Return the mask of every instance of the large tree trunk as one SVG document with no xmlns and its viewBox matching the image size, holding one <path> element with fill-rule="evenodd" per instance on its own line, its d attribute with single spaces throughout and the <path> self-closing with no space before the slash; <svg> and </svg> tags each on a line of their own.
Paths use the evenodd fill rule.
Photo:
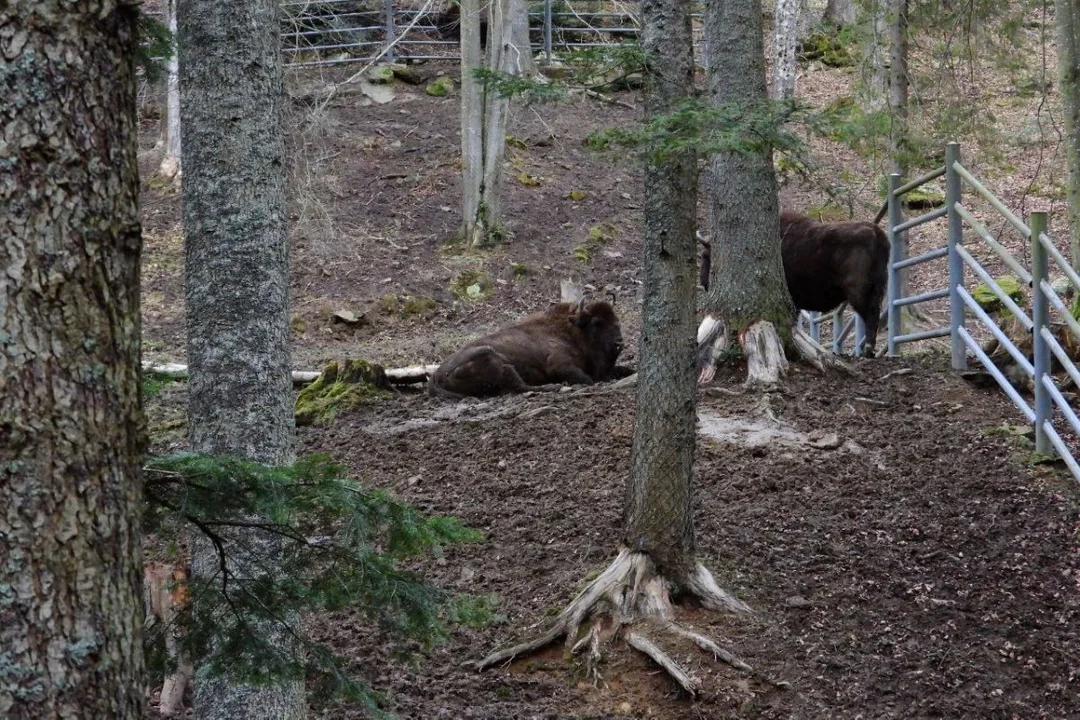
<svg viewBox="0 0 1080 720">
<path fill-rule="evenodd" d="M 271 466 L 292 462 L 293 418 L 288 320 L 288 242 L 286 227 L 281 62 L 277 0 L 253 0 L 243 3 L 220 3 L 213 0 L 178 0 L 182 129 L 185 166 L 182 181 L 186 243 L 187 353 L 189 368 L 189 432 L 193 452 L 238 456 Z M 195 693 L 196 715 L 201 718 L 304 718 L 305 701 L 302 683 L 265 688 L 239 685 L 197 673 Z M 192 574 L 207 580 L 214 576 L 216 561 L 205 540 L 193 545 Z M 245 539 L 273 567 L 274 542 L 253 529 Z M 279 645 L 289 642 L 281 627 L 274 625 L 261 629 Z M 238 578 L 252 577 L 259 571 L 252 567 L 236 567 Z M 230 589 L 237 581 L 230 575 Z"/>
<path fill-rule="evenodd" d="M 691 482 L 695 442 L 694 343 L 692 333 L 694 315 L 695 263 L 696 156 L 685 150 L 658 162 L 650 158 L 645 171 L 645 196 L 644 301 L 636 424 L 624 513 L 625 529 L 622 547 L 613 563 L 584 589 L 539 637 L 493 653 L 476 663 L 480 670 L 535 650 L 564 636 L 573 653 L 585 652 L 587 673 L 597 679 L 602 647 L 617 637 L 654 660 L 687 692 L 695 694 L 700 684 L 657 643 L 687 641 L 746 672 L 752 669 L 705 636 L 677 622 L 671 598 L 678 592 L 696 596 L 705 608 L 747 613 L 750 608 L 718 587 L 708 570 L 694 559 Z M 642 0 L 642 47 L 650 59 L 645 114 L 654 118 L 669 113 L 693 92 L 693 64 L 689 0 Z M 589 629 L 579 637 L 579 632 L 586 621 Z"/>
<path fill-rule="evenodd" d="M 181 172 L 180 106 L 178 60 L 175 47 L 166 64 L 166 111 L 163 123 L 164 154 L 159 169 L 161 176 L 167 179 L 177 178 Z M 176 4 L 177 0 L 165 0 L 165 25 L 175 38 L 177 31 Z"/>
<path fill-rule="evenodd" d="M 1058 53 L 1060 89 L 1063 107 L 1068 170 L 1067 195 L 1071 259 L 1074 268 L 1080 268 L 1080 0 L 1056 0 L 1056 21 L 1058 25 Z"/>
<path fill-rule="evenodd" d="M 691 481 L 695 441 L 695 339 L 696 240 L 694 235 L 697 201 L 697 170 L 695 154 L 683 152 L 664 163 L 649 163 L 645 169 L 644 294 L 636 423 L 625 509 L 625 545 L 652 557 L 661 573 L 676 580 L 685 577 L 693 566 L 694 549 L 691 507 Z M 689 16 L 680 0 L 644 1 L 642 47 L 650 57 L 649 85 L 645 113 L 656 118 L 670 112 L 692 92 L 694 71 Z"/>
<path fill-rule="evenodd" d="M 509 100 L 500 96 L 491 85 L 478 81 L 473 75 L 473 69 L 481 67 L 480 28 L 480 14 L 482 10 L 479 0 L 462 0 L 460 9 L 462 106 L 461 115 L 463 208 L 462 238 L 466 245 L 477 247 L 496 242 L 505 235 L 501 219 L 501 201 Z M 487 69 L 520 75 L 515 65 L 518 55 L 511 46 L 511 0 L 492 0 L 487 7 L 489 14 L 486 55 L 484 65 Z"/>
<path fill-rule="evenodd" d="M 740 335 L 755 322 L 770 321 L 786 342 L 795 316 L 784 274 L 780 245 L 777 186 L 770 150 L 718 153 L 710 163 L 711 255 L 711 273 L 705 309 L 720 316 L 726 333 Z M 753 111 L 762 108 L 767 99 L 761 17 L 758 4 L 750 0 L 717 0 L 707 5 L 704 23 L 705 34 L 712 51 L 708 71 L 710 100 L 717 108 L 738 102 Z"/>
<path fill-rule="evenodd" d="M 137 7 L 134 3 L 39 1 L 0 5 L 0 125 L 8 142 L 0 142 L 0 317 L 0 718 L 143 718 L 145 698 L 142 639 L 141 474 L 144 434 L 138 379 L 140 342 L 139 267 L 141 249 L 134 56 Z"/>
<path fill-rule="evenodd" d="M 508 50 L 509 56 L 506 63 L 515 70 L 516 74 L 526 77 L 534 77 L 538 75 L 535 59 L 532 53 L 529 32 L 529 5 L 528 0 L 510 0 L 511 41 Z"/>
</svg>

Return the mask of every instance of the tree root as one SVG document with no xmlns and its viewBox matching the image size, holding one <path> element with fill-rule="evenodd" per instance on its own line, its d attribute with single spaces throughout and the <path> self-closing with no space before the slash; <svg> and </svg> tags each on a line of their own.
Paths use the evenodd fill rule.
<svg viewBox="0 0 1080 720">
<path fill-rule="evenodd" d="M 751 325 L 740 340 L 747 359 L 747 374 L 746 387 L 771 387 L 776 385 L 782 377 L 787 376 L 789 365 L 781 341 L 774 325 L 770 322 L 762 320 Z"/>
<path fill-rule="evenodd" d="M 813 339 L 810 335 L 800 328 L 796 327 L 793 331 L 793 340 L 803 360 L 817 368 L 823 373 L 831 369 L 839 370 L 850 375 L 858 374 L 853 368 Z"/>
<path fill-rule="evenodd" d="M 749 327 L 740 339 L 748 364 L 747 387 L 771 387 L 788 373 L 789 364 L 775 327 L 767 321 L 759 321 Z M 714 379 L 717 362 L 727 353 L 731 340 L 724 322 L 708 314 L 699 325 L 697 336 L 698 348 L 699 385 L 706 385 Z M 792 330 L 792 338 L 801 360 L 825 372 L 829 370 L 838 370 L 850 375 L 858 374 L 853 368 L 813 339 L 810 335 L 796 325 Z"/>
<path fill-rule="evenodd" d="M 603 646 L 620 636 L 632 647 L 646 655 L 659 665 L 688 693 L 696 695 L 701 683 L 668 655 L 655 641 L 660 636 L 689 641 L 719 660 L 775 686 L 783 687 L 787 684 L 773 682 L 759 675 L 747 664 L 709 638 L 676 622 L 669 592 L 669 582 L 659 573 L 648 555 L 623 548 L 610 566 L 593 581 L 564 609 L 547 630 L 535 638 L 495 652 L 472 664 L 478 671 L 536 651 L 563 637 L 574 655 L 587 650 L 585 661 L 587 676 L 596 684 L 602 681 L 599 670 Z M 696 596 L 705 608 L 747 614 L 753 612 L 747 605 L 720 588 L 704 564 L 696 563 L 693 570 L 678 584 L 686 593 Z M 591 618 L 592 623 L 587 632 L 578 637 L 582 624 Z"/>
</svg>

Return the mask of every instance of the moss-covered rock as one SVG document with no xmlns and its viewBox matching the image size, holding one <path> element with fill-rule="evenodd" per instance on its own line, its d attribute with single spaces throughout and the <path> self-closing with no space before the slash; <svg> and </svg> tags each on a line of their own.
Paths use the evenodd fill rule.
<svg viewBox="0 0 1080 720">
<path fill-rule="evenodd" d="M 850 220 L 849 214 L 845 209 L 834 203 L 822 203 L 808 206 L 806 212 L 807 217 L 820 222 L 838 222 Z"/>
<path fill-rule="evenodd" d="M 797 56 L 802 61 L 818 61 L 829 67 L 845 67 L 854 65 L 854 59 L 849 49 L 847 38 L 842 35 L 823 32 L 818 31 L 812 34 L 800 43 Z"/>
<path fill-rule="evenodd" d="M 394 71 L 391 65 L 385 64 L 377 64 L 368 68 L 365 73 L 365 77 L 372 83 L 384 84 L 392 82 L 394 78 Z"/>
<path fill-rule="evenodd" d="M 444 97 L 450 94 L 454 88 L 453 80 L 447 76 L 437 78 L 427 85 L 425 91 L 429 95 L 435 97 Z"/>
<path fill-rule="evenodd" d="M 295 404 L 295 419 L 298 426 L 329 424 L 340 410 L 349 410 L 362 404 L 383 399 L 388 396 L 389 385 L 383 367 L 357 358 L 329 362 L 315 381 L 300 392 Z"/>
<path fill-rule="evenodd" d="M 944 205 L 946 200 L 944 193 L 942 193 L 930 187 L 924 186 L 923 187 L 909 192 L 904 195 L 904 207 L 913 210 L 930 210 Z"/>
<path fill-rule="evenodd" d="M 998 297 L 987 284 L 983 283 L 976 287 L 971 294 L 973 298 L 987 313 L 994 313 L 1003 309 L 1003 305 Z M 1022 303 L 1025 298 L 1025 291 L 1019 280 L 1015 277 L 1010 275 L 995 277 L 995 282 L 1006 295 L 1015 302 Z"/>
</svg>

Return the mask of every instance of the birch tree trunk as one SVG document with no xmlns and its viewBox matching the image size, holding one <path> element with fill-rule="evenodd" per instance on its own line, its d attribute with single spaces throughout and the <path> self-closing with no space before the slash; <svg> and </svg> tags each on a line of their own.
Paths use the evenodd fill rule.
<svg viewBox="0 0 1080 720">
<path fill-rule="evenodd" d="M 796 59 L 798 20 L 800 12 L 800 0 L 776 0 L 774 26 L 774 47 L 776 56 L 773 95 L 774 99 L 792 100 L 795 95 L 795 89 L 797 66 Z"/>
<path fill-rule="evenodd" d="M 1068 167 L 1067 196 L 1071 262 L 1074 268 L 1080 268 L 1080 0 L 1056 0 L 1056 20 L 1058 27 L 1058 46 L 1059 80 L 1064 116 L 1065 140 Z"/>
<path fill-rule="evenodd" d="M 740 333 L 758 320 L 770 321 L 785 337 L 794 320 L 795 313 L 786 284 L 780 249 L 777 185 L 770 150 L 742 153 L 729 152 L 717 154 L 710 162 L 711 265 L 709 289 L 704 307 L 722 318 L 728 332 Z M 715 0 L 705 7 L 704 30 L 712 52 L 707 70 L 710 101 L 716 108 L 738 103 L 755 112 L 767 99 L 761 16 L 758 5 L 752 0 Z"/>
<path fill-rule="evenodd" d="M 166 112 L 164 126 L 164 143 L 165 149 L 159 170 L 160 175 L 167 179 L 178 178 L 181 172 L 180 94 L 177 51 L 175 49 L 166 64 Z M 175 39 L 177 32 L 176 5 L 177 0 L 165 0 L 165 24 Z"/>
<path fill-rule="evenodd" d="M 504 234 L 501 218 L 501 197 L 509 100 L 502 97 L 489 85 L 478 81 L 473 75 L 473 69 L 481 67 L 480 28 L 480 0 L 461 0 L 460 20 L 462 64 L 462 108 L 461 113 L 463 208 L 462 239 L 467 245 L 477 247 L 489 244 L 502 238 Z M 512 30 L 510 0 L 490 0 L 486 55 L 483 66 L 489 69 L 519 75 L 515 67 L 519 55 L 508 51 L 511 45 Z"/>
<path fill-rule="evenodd" d="M 281 60 L 277 0 L 250 0 L 244 3 L 222 3 L 211 0 L 177 0 L 181 112 L 185 169 L 182 179 L 186 249 L 187 351 L 189 375 L 189 433 L 193 452 L 237 456 L 269 465 L 287 464 L 293 460 L 293 418 L 288 317 L 288 242 L 286 224 Z M 302 683 L 255 687 L 209 677 L 197 668 L 195 684 L 195 715 L 204 720 L 255 718 L 289 719 L 306 717 Z M 214 580 L 218 565 L 208 541 L 192 543 L 192 576 Z M 244 544 L 273 568 L 277 543 L 256 529 L 247 532 Z M 228 587 L 263 572 L 252 566 L 236 566 Z M 257 629 L 285 647 L 290 641 L 279 624 Z"/>
<path fill-rule="evenodd" d="M 664 163 L 650 163 L 645 167 L 644 297 L 636 419 L 629 480 L 625 505 L 625 545 L 650 556 L 662 575 L 675 580 L 687 576 L 694 564 L 694 539 L 691 508 L 691 483 L 695 443 L 695 338 L 696 243 L 694 234 L 697 200 L 696 155 L 682 151 Z M 642 48 L 650 57 L 650 72 L 645 112 L 654 118 L 670 112 L 692 92 L 694 71 L 690 18 L 686 0 L 645 0 L 642 11 L 647 20 L 643 23 Z"/>
<path fill-rule="evenodd" d="M 140 342 L 139 269 L 141 247 L 134 54 L 137 47 L 135 2 L 41 0 L 0 5 L 0 258 L 0 543 L 0 717 L 15 719 L 82 718 L 140 719 L 146 710 L 142 642 L 141 467 L 145 436 L 138 382 Z"/>
</svg>

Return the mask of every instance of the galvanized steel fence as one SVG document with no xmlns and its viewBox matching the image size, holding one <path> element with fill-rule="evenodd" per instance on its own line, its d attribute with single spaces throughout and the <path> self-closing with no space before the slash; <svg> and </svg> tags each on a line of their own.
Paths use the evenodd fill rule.
<svg viewBox="0 0 1080 720">
<path fill-rule="evenodd" d="M 459 58 L 458 40 L 442 38 L 439 31 L 441 3 L 429 2 L 420 9 L 395 9 L 395 0 L 382 0 L 379 10 L 359 0 L 286 0 L 282 5 L 282 36 L 286 67 L 300 68 L 380 61 L 391 62 L 403 57 L 412 60 L 455 60 Z M 530 36 L 539 38 L 531 43 L 533 52 L 544 52 L 544 61 L 549 62 L 556 50 L 605 46 L 627 40 L 635 40 L 640 30 L 638 0 L 544 0 L 530 5 Z M 700 65 L 704 47 L 699 28 L 695 34 Z M 701 19 L 698 11 L 694 15 L 696 22 Z"/>
<path fill-rule="evenodd" d="M 1080 420 L 1055 383 L 1051 370 L 1051 357 L 1056 358 L 1073 382 L 1080 388 L 1080 372 L 1051 330 L 1051 307 L 1078 341 L 1080 326 L 1067 303 L 1052 286 L 1048 275 L 1050 259 L 1075 291 L 1080 288 L 1080 277 L 1047 233 L 1047 213 L 1032 212 L 1026 225 L 961 164 L 959 144 L 947 144 L 944 165 L 904 185 L 899 174 L 888 175 L 888 231 L 891 247 L 887 309 L 888 355 L 897 356 L 900 345 L 929 338 L 950 337 L 952 368 L 966 370 L 969 350 L 1034 427 L 1037 455 L 1060 456 L 1076 479 L 1080 480 L 1080 465 L 1053 422 L 1057 420 L 1080 437 Z M 970 189 L 1030 243 L 1032 260 L 1029 270 L 996 239 L 963 202 L 965 187 Z M 1017 277 L 1031 289 L 1031 313 L 1017 304 L 964 245 L 964 227 L 970 228 Z M 970 269 L 1032 337 L 1032 360 L 1026 355 L 978 303 L 964 286 L 966 269 Z M 990 332 L 1034 385 L 1034 408 L 1018 391 L 986 353 L 966 326 L 968 312 Z M 913 296 L 901 296 L 901 271 L 942 258 L 948 258 L 948 286 Z M 901 325 L 901 307 L 945 298 L 949 298 L 949 325 L 904 335 Z M 904 195 L 944 175 L 947 195 L 945 205 L 908 221 L 903 219 L 902 203 Z M 907 258 L 907 230 L 946 217 L 948 226 L 946 246 Z"/>
</svg>

